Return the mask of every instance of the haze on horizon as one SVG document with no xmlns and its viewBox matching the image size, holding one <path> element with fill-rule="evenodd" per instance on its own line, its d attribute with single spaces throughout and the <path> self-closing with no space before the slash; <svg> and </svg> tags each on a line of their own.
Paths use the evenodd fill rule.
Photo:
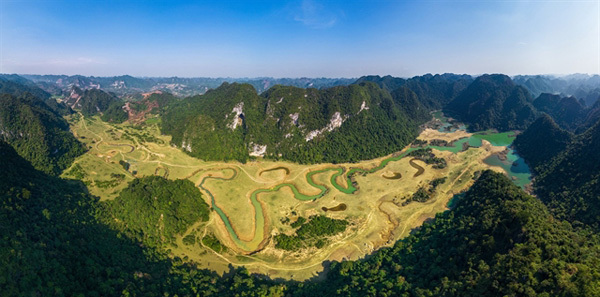
<svg viewBox="0 0 600 297">
<path fill-rule="evenodd" d="M 263 1 L 256 3 L 233 1 L 102 1 L 89 0 L 23 1 L 0 0 L 0 73 L 37 74 L 54 74 L 108 76 L 127 74 L 137 76 L 232 77 L 357 77 L 370 74 L 391 75 L 404 77 L 429 73 L 452 73 L 558 74 L 581 73 L 599 74 L 600 70 L 600 1 L 441 1 Z"/>
</svg>

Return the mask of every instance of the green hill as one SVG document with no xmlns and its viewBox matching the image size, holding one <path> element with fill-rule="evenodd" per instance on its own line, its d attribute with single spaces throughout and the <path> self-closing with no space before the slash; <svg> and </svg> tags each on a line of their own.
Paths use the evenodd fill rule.
<svg viewBox="0 0 600 297">
<path fill-rule="evenodd" d="M 46 104 L 52 110 L 62 115 L 66 115 L 72 113 L 72 110 L 66 105 L 62 103 L 58 103 L 55 99 L 53 99 L 49 93 L 41 89 L 32 82 L 18 75 L 0 75 L 0 94 L 10 94 L 17 97 L 21 97 L 30 94 L 35 98 Z"/>
<path fill-rule="evenodd" d="M 251 276 L 243 269 L 233 269 L 222 276 L 186 263 L 177 257 L 171 258 L 141 242 L 129 239 L 132 233 L 121 234 L 107 227 L 96 216 L 105 217 L 107 208 L 87 194 L 82 184 L 52 177 L 34 169 L 9 146 L 0 140 L 0 162 L 7 167 L 0 174 L 0 262 L 0 282 L 3 296 L 116 296 L 314 296 L 315 292 L 327 296 L 460 296 L 598 296 L 600 273 L 600 241 L 598 237 L 553 218 L 541 202 L 527 195 L 501 174 L 486 171 L 452 210 L 438 215 L 435 219 L 392 247 L 374 252 L 372 256 L 358 261 L 332 262 L 322 280 L 301 282 L 287 281 L 271 281 L 262 276 Z M 147 203 L 140 207 L 137 203 L 157 194 L 164 198 L 154 186 L 172 183 L 159 178 L 147 178 L 136 182 L 127 191 L 135 201 L 120 201 L 138 210 L 143 234 L 157 232 L 150 229 L 154 221 L 142 222 L 146 218 L 150 219 L 157 211 Z M 157 209 L 179 208 L 164 205 Z"/>
<path fill-rule="evenodd" d="M 430 110 L 437 110 L 442 108 L 468 86 L 473 80 L 471 76 L 467 75 L 460 75 L 447 73 L 445 74 L 438 74 L 434 75 L 428 74 L 421 76 L 417 76 L 407 79 L 400 78 L 389 76 L 379 77 L 381 76 L 363 76 L 356 81 L 356 85 L 363 82 L 373 82 L 377 84 L 382 88 L 392 93 L 395 90 L 401 87 L 407 88 L 414 92 L 419 99 L 421 105 Z"/>
<path fill-rule="evenodd" d="M 579 221 L 593 226 L 596 230 L 600 230 L 600 180 L 600 122 L 597 122 L 592 128 L 574 138 L 573 142 L 568 145 L 566 149 L 539 169 L 540 173 L 536 178 L 534 184 L 536 193 L 559 217 L 574 221 Z"/>
<path fill-rule="evenodd" d="M 574 229 L 570 224 L 554 219 L 543 204 L 535 198 L 527 195 L 502 174 L 486 171 L 451 211 L 436 215 L 435 221 L 426 224 L 407 238 L 398 242 L 391 248 L 383 249 L 363 261 L 332 262 L 325 282 L 301 284 L 303 295 L 308 296 L 316 292 L 325 296 L 554 296 L 595 296 L 600 294 L 600 241 L 598 236 L 585 231 Z"/>
<path fill-rule="evenodd" d="M 87 116 L 101 114 L 107 110 L 108 110 L 111 105 L 121 101 L 114 95 L 95 88 L 92 89 L 82 90 L 75 86 L 73 86 L 70 94 L 66 101 L 67 104 L 73 109 L 81 111 L 81 113 Z"/>
<path fill-rule="evenodd" d="M 505 75 L 496 74 L 480 76 L 445 107 L 445 112 L 468 124 L 470 129 L 477 131 L 491 129 L 496 129 L 502 131 L 524 129 L 535 120 L 537 114 L 535 108 L 531 105 L 532 100 L 531 96 L 527 90 L 523 87 L 515 85 L 509 77 Z"/>
<path fill-rule="evenodd" d="M 533 105 L 537 110 L 549 114 L 555 121 L 558 125 L 568 130 L 573 131 L 580 125 L 585 118 L 586 114 L 586 110 L 575 97 L 562 97 L 558 95 L 544 93 L 534 100 Z"/>
<path fill-rule="evenodd" d="M 3 93 L 0 97 L 0 138 L 10 144 L 19 154 L 32 163 L 35 168 L 57 176 L 61 171 L 70 166 L 73 160 L 84 152 L 83 146 L 70 132 L 67 122 L 58 114 L 53 111 L 43 102 L 29 94 L 19 97 Z"/>
<path fill-rule="evenodd" d="M 193 183 L 187 180 L 168 180 L 164 178 L 155 176 L 151 176 L 133 180 L 114 200 L 106 203 L 111 217 L 121 223 L 116 226 L 141 242 L 155 246 L 172 242 L 176 235 L 183 233 L 189 226 L 198 221 L 207 221 L 209 217 L 209 207 L 204 201 L 200 192 Z"/>
<path fill-rule="evenodd" d="M 162 116 L 162 132 L 172 136 L 172 143 L 186 150 L 190 155 L 207 160 L 222 160 L 235 159 L 243 162 L 251 156 L 263 156 L 273 159 L 283 159 L 301 163 L 338 162 L 351 162 L 377 157 L 397 151 L 412 141 L 418 132 L 418 126 L 424 122 L 425 115 L 421 114 L 415 118 L 408 114 L 409 110 L 416 107 L 403 104 L 414 99 L 414 95 L 397 93 L 395 97 L 372 83 L 335 87 L 322 90 L 280 86 L 275 86 L 259 96 L 249 84 L 226 84 L 205 94 L 184 99 L 167 107 Z"/>
<path fill-rule="evenodd" d="M 531 168 L 535 171 L 539 171 L 537 168 L 547 163 L 554 157 L 564 150 L 571 142 L 573 138 L 572 134 L 560 128 L 551 117 L 545 113 L 532 124 L 521 134 L 517 136 L 513 143 L 520 156 L 524 158 Z"/>
</svg>

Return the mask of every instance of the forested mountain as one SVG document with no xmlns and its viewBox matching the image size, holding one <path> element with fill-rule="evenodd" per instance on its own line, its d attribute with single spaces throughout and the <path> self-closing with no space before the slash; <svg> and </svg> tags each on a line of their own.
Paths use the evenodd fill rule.
<svg viewBox="0 0 600 297">
<path fill-rule="evenodd" d="M 537 172 L 539 167 L 547 163 L 565 149 L 572 142 L 573 134 L 560 128 L 551 117 L 545 113 L 532 124 L 522 133 L 517 136 L 513 143 L 520 156 L 524 158 L 532 170 Z"/>
<path fill-rule="evenodd" d="M 546 93 L 543 93 L 533 101 L 533 106 L 539 111 L 544 112 L 550 115 L 558 125 L 573 132 L 585 120 L 586 114 L 586 108 L 574 97 L 563 97 Z"/>
<path fill-rule="evenodd" d="M 370 75 L 361 77 L 355 81 L 355 84 L 360 84 L 366 82 L 373 82 L 380 86 L 383 89 L 391 92 L 406 84 L 406 79 L 392 76 L 388 75 L 382 77 L 378 75 Z"/>
<path fill-rule="evenodd" d="M 51 174 L 56 175 L 69 166 L 75 158 L 84 152 L 84 148 L 80 142 L 76 140 L 69 130 L 67 122 L 58 114 L 52 110 L 43 102 L 29 93 L 26 93 L 18 97 L 8 94 L 0 94 L 0 138 L 10 144 L 19 154 L 32 163 L 35 168 Z"/>
<path fill-rule="evenodd" d="M 101 119 L 106 122 L 117 123 L 122 123 L 129 119 L 128 114 L 124 109 L 125 103 L 119 100 L 116 100 L 111 102 L 101 116 Z"/>
<path fill-rule="evenodd" d="M 404 87 L 400 87 L 391 92 L 392 97 L 395 103 L 402 108 L 412 121 L 419 123 L 426 122 L 431 119 L 430 110 L 423 105 L 416 94 L 408 88 Z"/>
<path fill-rule="evenodd" d="M 177 258 L 171 259 L 136 240 L 129 239 L 131 234 L 120 235 L 102 223 L 96 216 L 104 216 L 105 209 L 97 200 L 85 193 L 82 185 L 46 175 L 34 169 L 8 145 L 0 140 L 0 163 L 7 165 L 0 178 L 0 260 L 0 278 L 4 296 L 38 295 L 135 296 L 186 296 L 199 294 L 203 296 L 313 296 L 315 291 L 328 296 L 403 296 L 530 295 L 597 296 L 600 276 L 600 241 L 597 236 L 572 227 L 567 223 L 553 219 L 542 203 L 524 193 L 501 174 L 486 171 L 452 210 L 438 215 L 432 223 L 427 223 L 418 231 L 392 247 L 377 251 L 367 259 L 356 261 L 333 262 L 323 280 L 300 282 L 274 282 L 251 276 L 243 269 L 231 271 L 224 276 L 186 264 Z M 133 185 L 132 193 L 147 190 Z M 131 210 L 140 206 L 122 204 Z M 139 180 L 139 186 L 149 183 Z"/>
<path fill-rule="evenodd" d="M 83 114 L 88 116 L 100 114 L 107 110 L 111 104 L 122 101 L 112 94 L 103 91 L 99 89 L 92 89 L 82 90 L 76 87 L 73 87 L 69 96 L 65 101 L 71 108 L 79 111 Z"/>
<path fill-rule="evenodd" d="M 406 87 L 415 93 L 423 106 L 430 110 L 434 110 L 442 108 L 470 84 L 473 80 L 471 76 L 467 75 L 460 75 L 447 73 L 445 74 L 438 74 L 434 75 L 428 74 L 421 76 L 416 76 L 409 79 L 405 79 L 389 76 L 379 77 L 381 76 L 365 76 L 358 79 L 356 83 L 366 82 L 368 81 L 377 83 L 382 88 L 390 92 L 402 87 Z"/>
<path fill-rule="evenodd" d="M 534 185 L 536 193 L 550 208 L 557 215 L 570 221 L 579 221 L 592 226 L 597 230 L 600 230 L 600 144 L 600 121 L 586 132 L 575 137 L 573 142 L 568 145 L 566 149 L 539 169 L 540 174 L 536 177 Z"/>
<path fill-rule="evenodd" d="M 535 109 L 532 105 L 532 99 L 530 94 L 525 88 L 515 85 L 509 76 L 498 74 L 480 76 L 446 106 L 444 110 L 451 115 L 468 124 L 469 128 L 476 131 L 490 129 L 496 129 L 501 131 L 505 131 L 519 129 L 524 129 L 536 119 L 537 113 Z"/>
<path fill-rule="evenodd" d="M 581 125 L 577 128 L 576 132 L 578 133 L 582 133 L 593 126 L 596 122 L 600 121 L 600 100 L 598 100 L 594 105 L 587 110 L 587 112 L 586 116 Z"/>
<path fill-rule="evenodd" d="M 574 229 L 570 224 L 554 219 L 543 204 L 538 200 L 526 194 L 502 174 L 486 171 L 451 211 L 438 214 L 432 223 L 423 225 L 418 231 L 388 249 L 382 249 L 364 261 L 332 263 L 327 279 L 322 283 L 309 283 L 302 285 L 306 296 L 315 291 L 326 296 L 338 295 L 347 296 L 579 296 L 594 296 L 599 294 L 600 276 L 600 241 L 598 236 L 585 231 Z"/>
<path fill-rule="evenodd" d="M 51 98 L 51 95 L 38 87 L 32 82 L 18 75 L 0 75 L 0 94 L 10 94 L 19 97 L 29 93 L 39 100 L 43 102 L 54 111 L 62 115 L 70 114 L 72 112 L 69 107 L 64 104 L 58 103 L 55 99 Z"/>
<path fill-rule="evenodd" d="M 398 92 L 394 97 L 373 83 L 336 87 L 320 90 L 281 86 L 275 86 L 260 96 L 249 84 L 226 84 L 203 95 L 184 99 L 168 107 L 163 114 L 162 132 L 173 136 L 172 143 L 184 149 L 193 156 L 209 160 L 220 160 L 235 159 L 243 162 L 250 156 L 263 156 L 275 159 L 279 158 L 304 163 L 331 162 L 350 162 L 377 157 L 399 150 L 412 141 L 418 132 L 418 126 L 428 119 L 417 107 L 404 104 L 416 100 L 412 92 Z M 419 110 L 419 117 L 413 117 L 411 109 Z"/>
</svg>

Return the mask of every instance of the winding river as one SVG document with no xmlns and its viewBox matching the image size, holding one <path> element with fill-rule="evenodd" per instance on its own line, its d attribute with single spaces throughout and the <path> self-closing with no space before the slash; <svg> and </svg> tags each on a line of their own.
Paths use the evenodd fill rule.
<svg viewBox="0 0 600 297">
<path fill-rule="evenodd" d="M 344 167 L 339 166 L 311 171 L 306 174 L 306 181 L 313 187 L 320 190 L 319 194 L 311 195 L 304 194 L 292 183 L 282 183 L 270 188 L 258 189 L 252 192 L 250 196 L 251 203 L 255 211 L 255 226 L 253 239 L 249 241 L 241 240 L 232 225 L 229 218 L 223 210 L 218 207 L 214 196 L 204 185 L 207 180 L 211 179 L 227 181 L 235 179 L 238 173 L 235 168 L 229 167 L 220 170 L 229 170 L 233 173 L 228 177 L 217 177 L 210 175 L 205 176 L 198 186 L 210 197 L 212 206 L 223 222 L 232 240 L 242 252 L 251 253 L 261 249 L 266 243 L 264 210 L 257 196 L 262 193 L 275 192 L 287 186 L 293 193 L 295 199 L 302 201 L 313 201 L 326 195 L 330 189 L 326 185 L 315 183 L 313 176 L 324 172 L 335 171 L 329 181 L 332 187 L 345 194 L 354 194 L 358 189 L 352 178 L 356 173 L 370 174 L 385 168 L 390 163 L 404 158 L 409 153 L 419 148 L 410 147 L 400 154 L 385 159 L 376 167 L 368 169 L 353 167 L 346 171 Z M 514 138 L 513 132 L 497 133 L 481 132 L 455 141 L 449 146 L 425 146 L 437 150 L 457 153 L 463 150 L 465 142 L 472 147 L 478 147 L 482 145 L 482 138 L 488 141 L 495 146 L 505 146 L 509 148 L 506 160 L 501 160 L 497 155 L 492 155 L 483 161 L 489 165 L 502 167 L 513 179 L 516 184 L 522 187 L 529 183 L 531 175 L 527 166 L 510 147 Z M 440 132 L 453 132 L 457 130 L 452 128 L 457 125 L 451 125 L 445 122 L 447 120 L 440 114 L 433 114 L 437 119 L 441 119 L 443 124 Z M 337 180 L 342 175 L 344 181 L 340 185 Z M 458 129 L 465 130 L 465 125 L 458 125 Z M 285 168 L 277 168 L 262 171 L 265 172 Z M 286 170 L 286 176 L 290 171 Z"/>
</svg>

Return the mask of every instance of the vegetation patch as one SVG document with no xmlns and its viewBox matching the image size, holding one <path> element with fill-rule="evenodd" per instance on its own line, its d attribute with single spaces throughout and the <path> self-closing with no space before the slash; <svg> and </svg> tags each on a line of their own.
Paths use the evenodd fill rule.
<svg viewBox="0 0 600 297">
<path fill-rule="evenodd" d="M 405 200 L 401 205 L 405 206 L 414 201 L 423 203 L 429 200 L 434 194 L 437 187 L 445 182 L 447 178 L 443 177 L 432 180 L 430 183 L 429 181 L 428 187 L 421 187 L 410 197 Z"/>
<path fill-rule="evenodd" d="M 175 235 L 182 233 L 196 221 L 207 221 L 209 217 L 209 206 L 205 203 L 199 190 L 188 180 L 169 180 L 155 176 L 149 176 L 133 180 L 119 195 L 116 199 L 106 202 L 106 208 L 111 216 L 118 220 L 117 226 L 127 234 L 147 244 L 155 246 L 166 243 L 174 242 Z"/>
<path fill-rule="evenodd" d="M 227 251 L 227 247 L 221 243 L 215 235 L 211 233 L 212 234 L 208 234 L 202 238 L 202 242 L 204 245 L 218 253 L 222 253 Z"/>
<path fill-rule="evenodd" d="M 334 219 L 321 215 L 316 216 L 311 216 L 308 222 L 303 222 L 294 235 L 279 234 L 275 236 L 275 247 L 284 250 L 293 251 L 310 247 L 322 248 L 327 242 L 327 237 L 335 235 L 345 231 L 348 224 L 347 220 Z"/>
<path fill-rule="evenodd" d="M 411 156 L 426 163 L 427 164 L 431 165 L 435 169 L 441 169 L 446 168 L 447 164 L 446 160 L 442 158 L 436 157 L 431 148 L 427 148 L 423 149 L 418 149 L 407 154 L 407 156 Z"/>
</svg>

